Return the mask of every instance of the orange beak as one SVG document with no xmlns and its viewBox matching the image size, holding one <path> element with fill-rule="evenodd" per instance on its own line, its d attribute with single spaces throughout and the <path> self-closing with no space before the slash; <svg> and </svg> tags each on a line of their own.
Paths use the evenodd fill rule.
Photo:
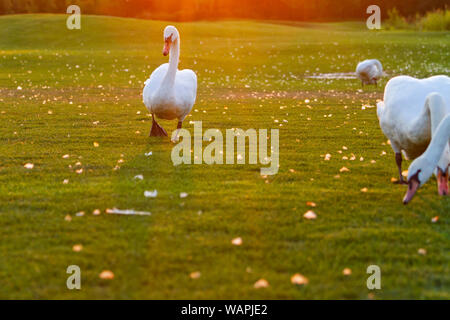
<svg viewBox="0 0 450 320">
<path fill-rule="evenodd" d="M 439 168 L 438 169 L 437 181 L 438 185 L 438 191 L 439 195 L 444 196 L 442 195 L 447 195 L 449 194 L 448 187 L 448 167 L 445 173 Z"/>
<path fill-rule="evenodd" d="M 169 54 L 171 45 L 171 41 L 169 40 L 165 40 L 165 42 L 163 50 L 163 55 L 166 56 Z"/>
<path fill-rule="evenodd" d="M 410 202 L 414 196 L 420 185 L 419 182 L 414 179 L 408 182 L 408 190 L 404 197 L 403 202 L 403 204 L 406 204 Z"/>
</svg>

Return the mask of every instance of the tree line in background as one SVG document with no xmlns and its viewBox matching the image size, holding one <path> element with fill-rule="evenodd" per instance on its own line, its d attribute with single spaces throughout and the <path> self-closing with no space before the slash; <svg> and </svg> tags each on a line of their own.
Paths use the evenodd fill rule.
<svg viewBox="0 0 450 320">
<path fill-rule="evenodd" d="M 79 5 L 83 14 L 92 14 L 164 20 L 186 21 L 199 20 L 211 20 L 233 18 L 286 20 L 309 21 L 323 21 L 361 19 L 367 19 L 366 9 L 369 5 L 376 4 L 381 8 L 382 18 L 387 17 L 387 13 L 394 8 L 398 9 L 398 14 L 404 17 L 414 17 L 420 14 L 438 9 L 444 9 L 449 0 L 300 0 L 0 0 L 0 14 L 31 13 L 65 13 L 68 6 L 72 4 Z"/>
</svg>

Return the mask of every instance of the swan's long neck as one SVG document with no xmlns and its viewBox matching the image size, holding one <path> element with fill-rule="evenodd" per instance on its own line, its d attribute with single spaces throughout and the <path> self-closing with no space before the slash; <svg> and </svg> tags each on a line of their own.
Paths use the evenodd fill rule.
<svg viewBox="0 0 450 320">
<path fill-rule="evenodd" d="M 383 69 L 381 64 L 379 60 L 375 59 L 374 58 L 374 62 L 377 66 L 379 70 L 380 74 L 384 73 L 383 72 Z"/>
<path fill-rule="evenodd" d="M 447 113 L 447 109 L 444 102 L 442 97 L 440 95 L 434 94 L 429 96 L 428 97 L 426 101 L 426 107 L 428 110 L 430 116 L 431 124 L 431 131 L 432 135 L 433 135 L 441 121 L 446 115 Z"/>
<path fill-rule="evenodd" d="M 178 69 L 180 50 L 180 39 L 179 34 L 176 39 L 172 44 L 170 50 L 169 61 L 169 65 L 168 70 L 165 77 L 163 81 L 165 85 L 173 85 L 176 75 Z"/>
<path fill-rule="evenodd" d="M 421 157 L 425 158 L 433 164 L 437 164 L 441 157 L 444 150 L 449 143 L 450 137 L 450 113 L 442 119 L 433 133 L 432 139 L 429 145 L 426 150 Z"/>
</svg>

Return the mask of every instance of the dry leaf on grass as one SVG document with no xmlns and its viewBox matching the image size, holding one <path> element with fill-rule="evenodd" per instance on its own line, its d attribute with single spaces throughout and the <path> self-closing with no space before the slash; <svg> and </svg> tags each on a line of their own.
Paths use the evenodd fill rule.
<svg viewBox="0 0 450 320">
<path fill-rule="evenodd" d="M 309 280 L 301 274 L 297 273 L 298 274 L 294 274 L 291 278 L 291 283 L 297 285 L 305 285 L 309 283 Z"/>
<path fill-rule="evenodd" d="M 436 216 L 432 218 L 431 221 L 433 223 L 434 223 L 438 222 L 439 218 L 439 216 Z"/>
<path fill-rule="evenodd" d="M 102 271 L 99 275 L 99 278 L 107 280 L 110 280 L 114 278 L 114 273 L 112 271 L 108 270 L 106 270 Z"/>
<path fill-rule="evenodd" d="M 264 279 L 261 279 L 257 281 L 254 284 L 254 288 L 258 289 L 261 288 L 267 288 L 269 285 L 268 281 Z"/>
<path fill-rule="evenodd" d="M 99 143 L 98 142 L 94 142 L 93 145 L 95 147 L 99 147 Z"/>
<path fill-rule="evenodd" d="M 363 192 L 367 192 L 368 190 L 368 188 L 366 187 L 363 188 L 359 191 Z"/>
<path fill-rule="evenodd" d="M 311 220 L 316 219 L 317 217 L 316 213 L 311 210 L 308 210 L 304 215 L 303 214 L 304 218 Z"/>
<path fill-rule="evenodd" d="M 193 279 L 197 279 L 201 277 L 201 273 L 199 271 L 195 271 L 195 272 L 190 273 L 190 278 Z"/>
<path fill-rule="evenodd" d="M 78 244 L 74 245 L 72 249 L 74 252 L 78 252 L 82 251 L 83 247 L 81 244 Z"/>
<path fill-rule="evenodd" d="M 339 170 L 342 174 L 342 172 L 346 172 L 351 171 L 349 169 L 344 166 L 345 167 L 343 167 Z"/>
<path fill-rule="evenodd" d="M 344 268 L 342 272 L 343 275 L 350 275 L 352 274 L 352 270 L 349 268 Z"/>
<path fill-rule="evenodd" d="M 306 201 L 306 205 L 312 207 L 316 207 L 316 203 L 308 201 L 307 203 Z"/>
<path fill-rule="evenodd" d="M 426 249 L 422 248 L 419 248 L 418 250 L 418 254 L 422 255 L 426 255 L 427 253 Z"/>
<path fill-rule="evenodd" d="M 94 215 L 100 215 L 101 213 L 102 212 L 98 209 L 96 209 L 91 213 Z"/>
<path fill-rule="evenodd" d="M 232 239 L 232 241 L 231 241 L 233 245 L 240 246 L 242 243 L 243 242 L 241 237 L 237 237 L 237 238 Z"/>
</svg>

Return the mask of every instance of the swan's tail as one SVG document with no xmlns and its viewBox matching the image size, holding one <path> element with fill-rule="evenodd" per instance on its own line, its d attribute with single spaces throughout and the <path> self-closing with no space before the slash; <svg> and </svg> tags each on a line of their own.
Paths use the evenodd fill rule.
<svg viewBox="0 0 450 320">
<path fill-rule="evenodd" d="M 377 113 L 378 119 L 380 119 L 385 109 L 385 106 L 384 101 L 379 101 L 377 104 Z"/>
</svg>

